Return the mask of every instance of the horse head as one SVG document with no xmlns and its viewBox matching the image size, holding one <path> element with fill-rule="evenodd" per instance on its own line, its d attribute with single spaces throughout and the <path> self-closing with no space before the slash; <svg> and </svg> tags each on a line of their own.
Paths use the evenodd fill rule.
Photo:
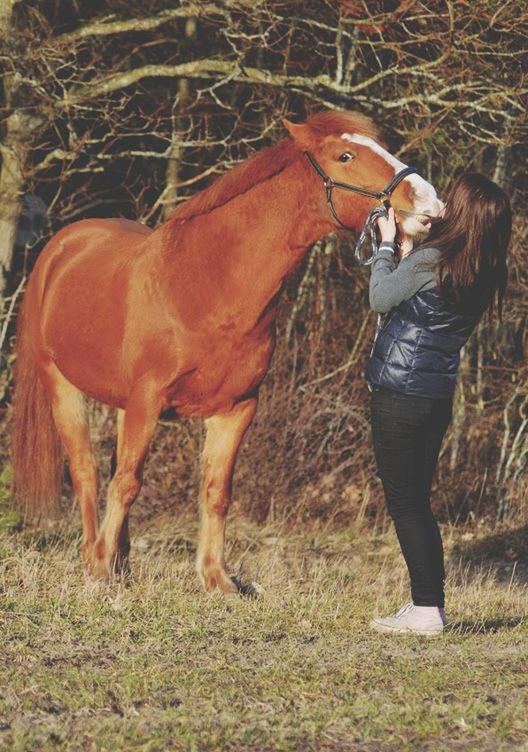
<svg viewBox="0 0 528 752">
<path fill-rule="evenodd" d="M 376 128 L 368 118 L 358 113 L 339 111 L 323 111 L 309 118 L 305 123 L 295 124 L 285 120 L 284 124 L 298 147 L 311 156 L 320 169 L 319 177 L 324 180 L 321 173 L 334 184 L 331 191 L 331 205 L 339 223 L 360 231 L 370 210 L 382 199 L 376 196 L 362 195 L 362 189 L 368 193 L 381 194 L 391 182 L 406 166 L 388 151 L 380 140 Z M 418 174 L 414 173 L 403 178 L 391 192 L 390 199 L 404 233 L 410 237 L 416 237 L 427 231 L 428 217 L 437 216 L 443 206 L 436 194 L 434 187 Z"/>
</svg>

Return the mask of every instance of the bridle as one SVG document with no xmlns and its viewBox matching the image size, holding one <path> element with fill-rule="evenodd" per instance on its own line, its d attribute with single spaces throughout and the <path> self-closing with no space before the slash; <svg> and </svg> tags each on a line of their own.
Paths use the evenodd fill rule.
<svg viewBox="0 0 528 752">
<path fill-rule="evenodd" d="M 377 241 L 375 233 L 375 223 L 378 218 L 388 216 L 388 210 L 391 206 L 391 194 L 403 179 L 409 175 L 418 173 L 418 168 L 411 166 L 405 167 L 397 173 L 383 190 L 377 192 L 352 184 L 336 181 L 328 175 L 324 171 L 311 154 L 306 150 L 304 153 L 313 169 L 323 182 L 326 195 L 326 202 L 330 212 L 338 224 L 345 229 L 350 230 L 356 229 L 343 223 L 337 215 L 332 198 L 332 192 L 334 188 L 342 189 L 375 199 L 381 202 L 368 215 L 355 247 L 355 257 L 361 265 L 371 264 L 377 249 Z M 370 258 L 366 259 L 362 256 L 361 247 L 368 233 L 370 234 L 372 245 L 372 254 Z M 413 212 L 398 210 L 406 214 L 412 214 Z"/>
</svg>

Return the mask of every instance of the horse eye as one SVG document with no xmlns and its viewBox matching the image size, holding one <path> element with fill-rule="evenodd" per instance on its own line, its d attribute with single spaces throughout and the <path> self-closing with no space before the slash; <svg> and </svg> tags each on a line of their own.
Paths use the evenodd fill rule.
<svg viewBox="0 0 528 752">
<path fill-rule="evenodd" d="M 338 158 L 339 161 L 344 163 L 351 160 L 356 156 L 350 152 L 343 152 Z"/>
</svg>

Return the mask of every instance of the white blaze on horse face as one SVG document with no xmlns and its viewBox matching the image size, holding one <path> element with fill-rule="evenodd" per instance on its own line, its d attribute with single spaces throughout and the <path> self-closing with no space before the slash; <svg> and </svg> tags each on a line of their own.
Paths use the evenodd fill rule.
<svg viewBox="0 0 528 752">
<path fill-rule="evenodd" d="M 413 210 L 418 214 L 436 216 L 443 209 L 443 204 L 437 197 L 434 187 L 418 174 L 412 174 L 403 179 L 407 182 L 413 187 Z M 394 170 L 394 175 L 407 166 L 396 158 L 370 137 L 359 134 L 342 133 L 342 138 L 350 143 L 368 147 L 375 153 L 383 158 Z M 404 217 L 401 224 L 403 231 L 408 235 L 413 236 L 424 231 L 423 223 L 412 217 Z"/>
</svg>

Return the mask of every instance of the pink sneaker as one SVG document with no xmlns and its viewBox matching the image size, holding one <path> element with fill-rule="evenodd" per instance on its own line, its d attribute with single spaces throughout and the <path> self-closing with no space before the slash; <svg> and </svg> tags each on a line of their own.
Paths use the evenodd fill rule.
<svg viewBox="0 0 528 752">
<path fill-rule="evenodd" d="M 378 632 L 389 633 L 410 633 L 421 634 L 427 636 L 436 636 L 442 633 L 447 624 L 447 619 L 443 610 L 436 607 L 431 607 L 415 606 L 412 601 L 403 606 L 397 613 L 392 616 L 382 618 L 378 616 L 370 621 L 370 626 Z"/>
</svg>

